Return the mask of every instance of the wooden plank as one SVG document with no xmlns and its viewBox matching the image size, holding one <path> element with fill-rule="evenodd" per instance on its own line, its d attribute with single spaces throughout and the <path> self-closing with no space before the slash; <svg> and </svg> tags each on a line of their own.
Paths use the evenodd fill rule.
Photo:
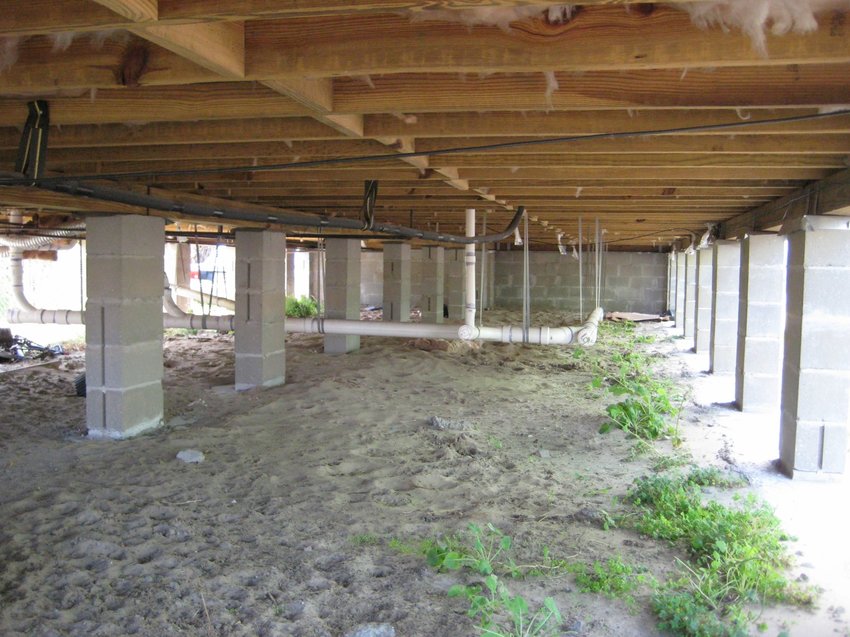
<svg viewBox="0 0 850 637">
<path fill-rule="evenodd" d="M 96 45 L 89 36 L 76 37 L 66 51 L 54 50 L 53 43 L 47 38 L 39 37 L 30 39 L 25 45 L 20 47 L 18 59 L 14 65 L 0 73 L 0 94 L 36 94 L 47 98 L 67 96 L 76 93 L 89 95 L 91 90 L 143 85 L 158 86 L 222 81 L 219 75 L 171 52 L 136 37 L 125 34 L 121 37 L 107 39 Z"/>
<path fill-rule="evenodd" d="M 136 34 L 201 66 L 227 78 L 236 79 L 245 78 L 245 43 L 243 22 L 214 22 L 196 24 L 157 26 L 141 26 L 130 29 Z"/>
<path fill-rule="evenodd" d="M 157 0 L 95 0 L 93 1 L 124 17 L 133 22 L 139 22 L 158 19 L 158 5 Z"/>
<path fill-rule="evenodd" d="M 151 18 L 161 25 L 191 22 L 223 20 L 278 19 L 297 17 L 313 17 L 362 13 L 367 14 L 417 10 L 423 8 L 458 7 L 456 0 L 428 0 L 424 2 L 405 0 L 382 0 L 370 2 L 326 2 L 322 0 L 233 0 L 160 0 L 158 4 L 158 18 Z M 86 0 L 4 0 L 4 10 L 0 15 L 0 34 L 20 34 L 24 35 L 70 31 L 89 31 L 101 29 L 123 29 L 142 22 L 121 15 L 107 8 L 107 1 L 100 4 Z M 583 4 L 628 4 L 639 0 L 584 0 Z M 506 4 L 517 4 L 512 0 L 506 0 Z M 686 0 L 668 0 L 672 2 L 682 2 Z"/>
<path fill-rule="evenodd" d="M 271 80 L 263 82 L 267 87 L 292 99 L 302 104 L 308 109 L 322 113 L 330 113 L 333 109 L 334 90 L 332 80 L 328 78 L 319 78 L 315 79 L 294 77 L 276 80 Z"/>
<path fill-rule="evenodd" d="M 245 19 L 251 16 L 270 18 L 315 17 L 380 13 L 417 12 L 424 10 L 456 10 L 475 6 L 486 7 L 509 7 L 530 3 L 513 0 L 493 0 L 483 2 L 479 0 L 383 0 L 360 0 L 356 2 L 333 0 L 218 0 L 214 3 L 204 0 L 160 0 L 160 18 L 165 19 Z M 582 0 L 581 5 L 624 5 L 640 3 L 645 0 Z M 670 0 L 674 3 L 688 0 Z"/>
<path fill-rule="evenodd" d="M 696 110 L 692 109 L 650 110 L 635 109 L 616 111 L 580 110 L 576 111 L 520 112 L 496 111 L 483 114 L 476 112 L 440 113 L 418 113 L 403 120 L 393 115 L 375 114 L 365 116 L 366 135 L 370 137 L 391 136 L 412 136 L 419 139 L 428 137 L 531 136 L 566 136 L 654 130 L 734 123 L 762 121 L 817 113 L 817 109 L 749 109 L 745 110 L 725 109 Z M 738 134 L 787 135 L 817 133 L 850 133 L 850 115 L 837 115 L 829 118 L 789 124 L 761 125 L 738 129 Z M 728 131 L 702 133 L 709 135 L 730 135 Z"/>
<path fill-rule="evenodd" d="M 629 139 L 579 140 L 563 143 L 539 144 L 486 151 L 490 154 L 506 154 L 521 155 L 571 153 L 604 154 L 608 153 L 629 154 L 689 154 L 707 152 L 718 154 L 743 154 L 747 155 L 764 154 L 850 154 L 850 134 L 821 135 L 801 134 L 793 136 L 730 134 L 722 136 L 669 135 Z M 424 152 L 438 152 L 442 149 L 540 140 L 534 137 L 466 137 L 462 138 L 434 138 L 417 140 L 417 150 Z"/>
<path fill-rule="evenodd" d="M 850 64 L 813 64 L 812 65 L 767 67 L 755 66 L 703 69 L 664 69 L 586 72 L 579 77 L 567 72 L 557 74 L 559 89 L 551 93 L 547 91 L 547 80 L 539 67 L 529 67 L 524 74 L 507 73 L 487 76 L 448 74 L 399 74 L 371 77 L 369 89 L 357 78 L 339 78 L 335 81 L 334 104 L 337 111 L 360 113 L 403 112 L 489 111 L 505 109 L 539 111 L 589 109 L 664 108 L 750 108 L 819 106 L 827 104 L 845 104 L 850 102 L 850 86 L 846 83 L 836 82 L 836 78 L 850 74 Z"/>
<path fill-rule="evenodd" d="M 131 21 L 100 4 L 87 0 L 63 0 L 59 3 L 55 0 L 4 0 L 3 9 L 0 13 L 0 34 L 8 36 L 15 35 L 26 36 L 35 34 L 59 32 L 104 30 L 122 28 L 128 25 Z"/>
<path fill-rule="evenodd" d="M 469 167 L 500 167 L 529 169 L 535 167 L 600 167 L 604 166 L 642 168 L 667 167 L 743 167 L 748 168 L 781 167 L 790 169 L 797 168 L 841 168 L 846 166 L 845 155 L 817 155 L 813 154 L 779 155 L 764 154 L 756 155 L 716 154 L 709 153 L 695 154 L 548 154 L 544 153 L 521 155 L 479 153 L 471 154 L 434 155 L 430 158 L 432 166 L 439 166 L 444 163 L 462 169 Z"/>
<path fill-rule="evenodd" d="M 606 167 L 573 167 L 566 170 L 562 167 L 519 167 L 515 170 L 511 168 L 494 167 L 486 168 L 467 168 L 461 171 L 463 177 L 470 180 L 472 186 L 486 186 L 496 180 L 509 180 L 546 179 L 555 180 L 568 178 L 582 181 L 590 179 L 620 181 L 641 180 L 647 177 L 647 171 L 643 168 L 608 166 Z M 718 179 L 725 180 L 734 179 L 745 174 L 749 179 L 804 180 L 822 179 L 832 172 L 828 169 L 814 168 L 787 168 L 783 167 L 749 168 L 745 171 L 739 167 L 709 167 L 672 167 L 658 168 L 651 171 L 652 178 L 667 180 L 677 180 L 681 179 L 713 181 Z"/>
<path fill-rule="evenodd" d="M 660 7 L 650 14 L 607 7 L 592 7 L 580 12 L 574 19 L 563 25 L 553 25 L 540 21 L 527 21 L 508 34 L 493 26 L 469 29 L 461 25 L 412 24 L 407 17 L 390 15 L 330 17 L 279 21 L 256 20 L 246 23 L 248 75 L 268 77 L 289 75 L 319 76 L 419 72 L 526 72 L 530 69 L 571 71 L 622 70 L 658 68 L 693 68 L 850 62 L 850 43 L 843 20 L 833 18 L 830 28 L 804 35 L 767 36 L 769 57 L 760 56 L 747 36 L 718 30 L 698 30 L 684 12 Z"/>
<path fill-rule="evenodd" d="M 341 139 L 341 134 L 309 117 L 287 117 L 245 119 L 139 123 L 130 126 L 122 124 L 51 126 L 49 137 L 51 152 L 55 149 L 69 148 L 115 146 L 148 146 L 154 143 L 161 145 L 189 145 L 225 142 L 279 141 L 294 144 L 293 140 L 318 140 Z M 16 127 L 0 128 L 0 148 L 17 149 L 20 139 L 20 132 Z"/>
<path fill-rule="evenodd" d="M 222 83 L 177 87 L 164 87 L 98 91 L 92 100 L 88 95 L 81 97 L 60 97 L 51 100 L 51 123 L 59 125 L 73 124 L 146 123 L 156 121 L 195 121 L 199 119 L 222 119 L 304 115 L 306 110 L 302 106 L 266 88 L 241 84 Z M 25 121 L 27 116 L 26 99 L 0 99 L 0 126 L 15 126 Z"/>
</svg>

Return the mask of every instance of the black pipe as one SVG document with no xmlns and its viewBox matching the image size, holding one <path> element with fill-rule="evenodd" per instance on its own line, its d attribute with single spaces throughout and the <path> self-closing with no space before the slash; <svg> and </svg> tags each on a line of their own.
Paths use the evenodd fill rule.
<svg viewBox="0 0 850 637">
<path fill-rule="evenodd" d="M 363 222 L 359 220 L 313 214 L 251 204 L 240 203 L 238 208 L 229 208 L 227 200 L 221 200 L 219 205 L 193 201 L 181 202 L 162 196 L 136 192 L 113 187 L 83 183 L 72 180 L 40 182 L 36 187 L 62 193 L 185 215 L 232 221 L 243 221 L 291 226 L 364 230 Z M 395 237 L 459 244 L 476 244 L 498 242 L 510 236 L 518 226 L 525 209 L 520 205 L 513 219 L 503 232 L 484 236 L 474 237 L 446 234 L 390 224 L 373 223 L 371 231 Z"/>
</svg>

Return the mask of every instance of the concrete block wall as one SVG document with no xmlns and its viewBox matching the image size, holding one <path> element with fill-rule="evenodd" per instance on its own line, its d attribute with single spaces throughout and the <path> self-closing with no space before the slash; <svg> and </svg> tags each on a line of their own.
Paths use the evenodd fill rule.
<svg viewBox="0 0 850 637">
<path fill-rule="evenodd" d="M 659 313 L 665 309 L 667 296 L 668 255 L 660 253 L 642 253 L 610 252 L 605 255 L 603 307 L 607 310 Z M 531 310 L 553 309 L 575 312 L 579 311 L 579 263 L 571 257 L 552 252 L 530 252 Z M 522 284 L 523 256 L 521 250 L 495 252 L 495 306 L 500 307 L 517 308 L 522 306 Z M 584 310 L 587 314 L 592 310 L 595 297 L 592 274 L 585 268 Z"/>
<path fill-rule="evenodd" d="M 384 268 L 383 253 L 379 251 L 363 251 L 361 257 L 361 265 L 360 304 L 366 306 L 381 306 L 383 302 L 383 274 Z M 411 271 L 411 288 L 410 295 L 412 307 L 421 307 L 422 301 L 422 254 L 420 249 L 411 250 L 410 267 Z"/>
</svg>

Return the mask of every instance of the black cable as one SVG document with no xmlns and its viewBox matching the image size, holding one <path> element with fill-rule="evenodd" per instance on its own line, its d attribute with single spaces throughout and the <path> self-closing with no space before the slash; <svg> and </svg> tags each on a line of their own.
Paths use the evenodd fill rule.
<svg viewBox="0 0 850 637">
<path fill-rule="evenodd" d="M 424 151 L 332 158 L 317 160 L 272 164 L 261 166 L 247 165 L 216 168 L 93 174 L 43 178 L 35 180 L 18 177 L 10 178 L 0 178 L 0 185 L 35 185 L 64 182 L 70 180 L 99 179 L 122 179 L 168 177 L 193 175 L 272 172 L 329 165 L 343 165 L 382 160 L 437 156 L 535 146 L 593 140 L 636 138 L 737 129 L 741 128 L 810 121 L 845 115 L 850 115 L 850 109 L 839 111 L 753 121 L 746 121 L 707 125 L 638 131 L 617 132 L 555 137 L 471 146 L 453 147 L 432 151 Z"/>
</svg>

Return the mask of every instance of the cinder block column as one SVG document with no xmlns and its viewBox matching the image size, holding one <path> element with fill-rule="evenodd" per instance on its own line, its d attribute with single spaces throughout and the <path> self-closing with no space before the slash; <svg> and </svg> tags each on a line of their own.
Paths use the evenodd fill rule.
<svg viewBox="0 0 850 637">
<path fill-rule="evenodd" d="M 448 307 L 448 317 L 450 321 L 465 321 L 465 310 L 464 251 L 460 249 L 447 249 L 445 255 L 445 272 L 446 276 L 445 301 Z"/>
<path fill-rule="evenodd" d="M 340 319 L 359 320 L 360 316 L 361 250 L 359 240 L 349 239 L 326 239 L 325 311 L 325 317 L 332 319 Z M 357 350 L 360 346 L 360 337 L 355 335 L 344 335 L 334 334 L 324 336 L 324 352 L 328 354 L 342 354 Z"/>
<path fill-rule="evenodd" d="M 698 353 L 707 353 L 710 347 L 712 315 L 712 292 L 714 261 L 714 252 L 712 247 L 708 247 L 697 250 L 696 259 L 696 298 L 695 337 L 694 350 Z"/>
<path fill-rule="evenodd" d="M 90 217 L 87 221 L 86 383 L 87 387 L 86 412 L 88 435 L 93 438 L 127 438 L 161 425 L 163 417 L 163 366 L 162 345 L 163 317 L 164 220 L 154 217 L 129 215 L 106 217 Z"/>
<path fill-rule="evenodd" d="M 792 477 L 815 477 L 819 474 L 839 474 L 845 471 L 850 413 L 850 345 L 847 340 L 850 321 L 850 220 L 834 217 L 804 217 L 789 230 L 788 241 L 787 303 L 781 409 L 780 464 L 783 472 Z"/>
<path fill-rule="evenodd" d="M 284 234 L 250 229 L 236 230 L 236 284 L 235 353 L 236 361 L 235 386 L 238 391 L 259 387 L 267 387 L 283 384 L 285 380 L 285 304 L 286 274 L 286 239 Z"/>
<path fill-rule="evenodd" d="M 730 374 L 735 372 L 737 355 L 738 317 L 741 249 L 737 241 L 717 241 L 713 247 L 714 257 L 714 265 L 712 291 L 712 315 L 710 345 L 710 371 L 717 374 Z"/>
<path fill-rule="evenodd" d="M 693 253 L 686 253 L 684 308 L 685 312 L 683 326 L 683 334 L 686 339 L 695 339 L 696 333 L 695 321 L 696 315 L 697 272 L 697 256 L 695 252 Z"/>
<path fill-rule="evenodd" d="M 443 307 L 444 303 L 445 251 L 443 247 L 431 246 L 422 249 L 422 321 L 426 323 L 443 323 L 444 319 Z"/>
<path fill-rule="evenodd" d="M 780 401 L 781 373 L 783 346 L 783 325 L 785 309 L 784 297 L 785 283 L 785 237 L 771 234 L 754 234 L 746 237 L 741 244 L 741 263 L 739 283 L 739 305 L 736 368 L 736 404 L 742 411 L 768 411 L 778 408 Z"/>
<path fill-rule="evenodd" d="M 685 317 L 685 306 L 686 260 L 687 256 L 683 251 L 675 254 L 676 260 L 676 281 L 675 304 L 675 326 L 678 333 L 684 335 Z"/>
<path fill-rule="evenodd" d="M 384 243 L 383 313 L 383 321 L 409 322 L 411 306 L 411 248 L 409 243 Z"/>
</svg>

